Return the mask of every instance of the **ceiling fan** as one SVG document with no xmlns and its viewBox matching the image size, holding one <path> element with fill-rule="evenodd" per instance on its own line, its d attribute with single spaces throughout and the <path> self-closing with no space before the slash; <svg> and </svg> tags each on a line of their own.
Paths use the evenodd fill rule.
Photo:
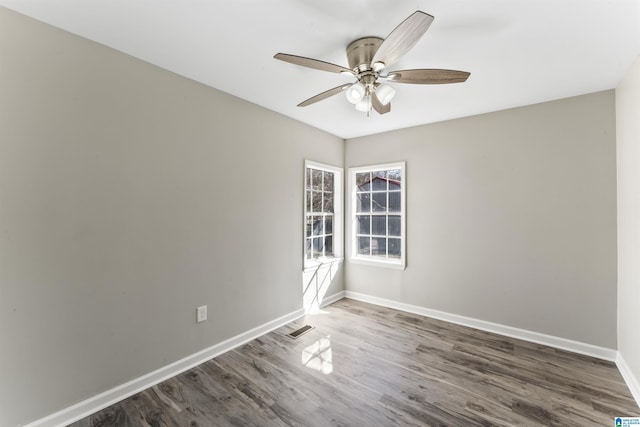
<svg viewBox="0 0 640 427">
<path fill-rule="evenodd" d="M 298 104 L 299 107 L 304 107 L 333 96 L 346 90 L 347 99 L 353 104 L 357 110 L 369 113 L 373 109 L 380 114 L 388 113 L 391 107 L 390 102 L 396 91 L 390 86 L 377 81 L 382 80 L 398 83 L 417 84 L 443 84 L 465 82 L 469 76 L 469 72 L 441 69 L 415 69 L 395 71 L 386 71 L 386 68 L 395 63 L 415 45 L 431 25 L 434 17 L 421 11 L 416 11 L 401 23 L 384 39 L 377 37 L 366 37 L 355 40 L 348 45 L 346 50 L 349 68 L 315 59 L 282 53 L 277 53 L 273 58 L 297 65 L 319 70 L 353 76 L 358 80 L 354 83 L 343 84 L 314 96 Z"/>
</svg>

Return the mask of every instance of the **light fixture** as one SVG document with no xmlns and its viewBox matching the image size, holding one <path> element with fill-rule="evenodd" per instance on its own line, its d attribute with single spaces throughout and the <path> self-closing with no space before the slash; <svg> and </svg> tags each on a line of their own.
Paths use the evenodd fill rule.
<svg viewBox="0 0 640 427">
<path fill-rule="evenodd" d="M 366 90 L 363 84 L 359 82 L 357 82 L 347 89 L 346 94 L 347 99 L 353 104 L 357 104 L 357 103 L 362 101 L 363 97 L 365 96 Z"/>
<path fill-rule="evenodd" d="M 387 105 L 393 98 L 397 92 L 393 88 L 387 85 L 381 84 L 377 86 L 375 92 L 378 98 L 383 105 Z"/>
<path fill-rule="evenodd" d="M 372 106 L 371 101 L 371 97 L 367 96 L 362 99 L 362 100 L 355 104 L 355 109 L 362 112 L 368 112 L 370 111 Z"/>
</svg>

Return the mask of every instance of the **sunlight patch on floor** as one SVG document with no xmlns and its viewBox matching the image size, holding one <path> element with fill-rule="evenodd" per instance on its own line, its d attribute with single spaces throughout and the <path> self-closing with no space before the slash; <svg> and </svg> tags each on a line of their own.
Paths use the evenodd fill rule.
<svg viewBox="0 0 640 427">
<path fill-rule="evenodd" d="M 322 338 L 317 341 L 303 350 L 302 353 L 301 360 L 303 365 L 309 368 L 323 373 L 327 375 L 333 372 L 332 354 L 330 336 L 325 337 L 327 338 Z"/>
</svg>

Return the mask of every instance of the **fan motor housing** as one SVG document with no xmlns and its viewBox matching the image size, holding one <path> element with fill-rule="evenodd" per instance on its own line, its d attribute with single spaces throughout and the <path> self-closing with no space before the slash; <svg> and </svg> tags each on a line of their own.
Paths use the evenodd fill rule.
<svg viewBox="0 0 640 427">
<path fill-rule="evenodd" d="M 376 52 L 384 40 L 378 37 L 363 37 L 352 42 L 348 45 L 346 51 L 350 70 L 351 69 L 360 72 L 371 71 L 371 62 Z"/>
</svg>

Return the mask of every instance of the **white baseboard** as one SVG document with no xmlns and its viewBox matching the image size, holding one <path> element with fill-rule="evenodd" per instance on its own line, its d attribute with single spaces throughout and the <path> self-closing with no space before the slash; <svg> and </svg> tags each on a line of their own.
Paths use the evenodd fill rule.
<svg viewBox="0 0 640 427">
<path fill-rule="evenodd" d="M 351 291 L 344 291 L 344 297 L 420 315 L 445 321 L 514 338 L 536 343 L 593 357 L 609 361 L 615 362 L 636 403 L 640 406 L 640 380 L 636 378 L 620 353 L 616 350 L 530 331 L 449 313 L 368 295 Z"/>
<path fill-rule="evenodd" d="M 30 423 L 26 427 L 64 426 L 79 420 L 161 382 L 173 377 L 224 353 L 297 319 L 304 315 L 304 310 L 300 309 L 278 318 L 184 358 L 166 366 L 90 398 L 43 418 Z M 334 301 L 343 298 L 343 292 L 324 299 Z"/>
<path fill-rule="evenodd" d="M 345 291 L 345 297 L 373 304 L 387 307 L 445 321 L 501 335 L 536 343 L 614 362 L 617 356 L 616 350 L 548 335 L 490 322 L 453 314 L 386 299 L 351 291 Z"/>
<path fill-rule="evenodd" d="M 25 427 L 65 426 L 81 419 L 192 368 L 299 318 L 304 316 L 304 309 L 299 309 L 187 357 L 126 383 L 104 392 L 31 423 Z M 613 350 L 502 325 L 385 299 L 350 291 L 341 291 L 323 299 L 323 307 L 344 298 L 349 298 L 442 320 L 461 325 L 537 343 L 616 362 L 635 399 L 640 403 L 640 387 L 620 354 Z"/>
<path fill-rule="evenodd" d="M 300 309 L 278 318 L 205 349 L 152 372 L 85 400 L 55 413 L 26 425 L 25 427 L 34 427 L 65 426 L 90 415 L 170 378 L 180 374 L 213 358 L 248 342 L 299 318 L 304 316 L 304 309 Z M 322 306 L 328 305 L 345 297 L 345 292 L 341 291 L 323 299 Z"/>
<path fill-rule="evenodd" d="M 618 352 L 616 362 L 616 364 L 622 376 L 630 390 L 632 395 L 639 407 L 640 405 L 640 382 L 633 374 L 620 352 Z"/>
<path fill-rule="evenodd" d="M 345 298 L 345 291 L 340 291 L 328 297 L 324 298 L 321 304 L 321 308 L 329 305 L 344 298 Z"/>
</svg>

